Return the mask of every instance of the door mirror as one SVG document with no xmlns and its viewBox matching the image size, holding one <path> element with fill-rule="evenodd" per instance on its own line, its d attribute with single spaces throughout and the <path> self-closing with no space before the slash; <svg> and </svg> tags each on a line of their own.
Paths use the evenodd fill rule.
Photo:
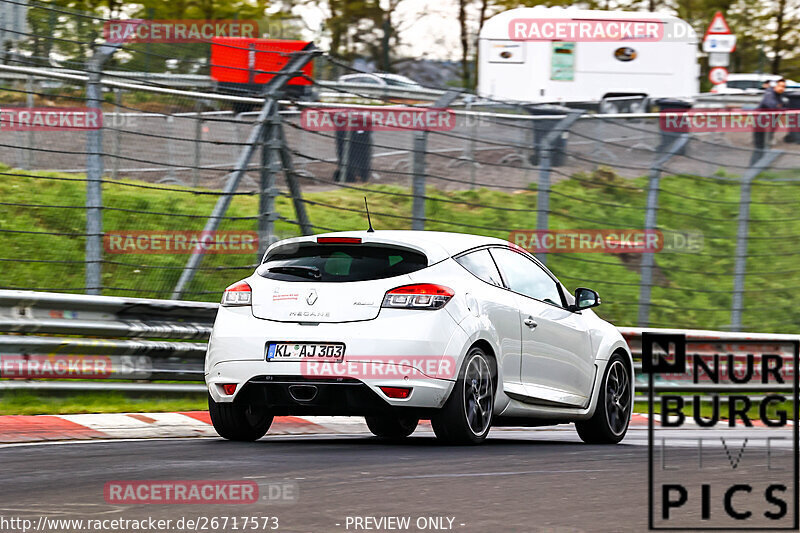
<svg viewBox="0 0 800 533">
<path fill-rule="evenodd" d="M 588 288 L 578 288 L 575 292 L 575 299 L 574 310 L 579 310 L 598 306 L 601 302 L 600 298 L 597 292 Z"/>
</svg>

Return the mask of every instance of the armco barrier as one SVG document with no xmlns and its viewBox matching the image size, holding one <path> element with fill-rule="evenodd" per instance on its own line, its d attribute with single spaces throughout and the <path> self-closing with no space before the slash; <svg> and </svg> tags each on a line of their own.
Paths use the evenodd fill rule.
<svg viewBox="0 0 800 533">
<path fill-rule="evenodd" d="M 156 383 L 163 380 L 197 382 L 203 380 L 203 359 L 218 305 L 212 303 L 8 290 L 0 290 L 0 379 L 0 389 L 121 390 L 148 392 L 172 392 L 203 391 L 203 385 Z M 640 367 L 642 332 L 676 333 L 685 335 L 693 353 L 700 355 L 718 353 L 747 354 L 758 350 L 760 342 L 792 342 L 800 340 L 799 335 L 621 327 L 620 331 L 626 339 L 633 353 L 638 374 Z M 98 356 L 108 364 L 104 371 L 90 376 L 65 374 L 52 370 L 54 364 L 69 365 L 62 359 L 95 361 Z M 726 385 L 713 386 L 677 379 L 670 381 L 659 380 L 657 390 L 696 392 L 725 391 Z M 19 374 L 17 362 L 41 362 L 33 368 L 42 375 Z M 791 390 L 791 385 L 751 388 L 755 391 L 774 392 Z M 59 379 L 35 379 L 40 378 L 87 378 L 91 380 Z"/>
<path fill-rule="evenodd" d="M 217 304 L 194 302 L 4 290 L 0 291 L 0 377 L 36 378 L 87 377 L 102 380 L 115 379 L 199 381 L 203 379 L 203 361 L 206 345 L 216 313 Z M 102 371 L 69 373 L 69 366 L 80 362 L 82 356 L 88 358 L 102 356 L 103 360 L 92 359 Z M 65 388 L 57 382 L 47 382 L 51 388 Z M 21 388 L 20 381 L 16 379 L 12 388 Z M 42 381 L 37 388 L 48 387 Z"/>
</svg>

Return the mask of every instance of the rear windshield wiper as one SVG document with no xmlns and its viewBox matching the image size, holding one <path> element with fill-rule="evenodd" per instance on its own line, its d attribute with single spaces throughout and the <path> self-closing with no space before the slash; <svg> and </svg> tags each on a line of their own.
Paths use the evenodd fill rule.
<svg viewBox="0 0 800 533">
<path fill-rule="evenodd" d="M 322 276 L 321 272 L 318 267 L 310 266 L 287 265 L 283 266 L 276 266 L 268 268 L 268 272 L 274 273 L 294 275 L 300 277 L 308 277 L 314 279 L 320 279 Z"/>
</svg>

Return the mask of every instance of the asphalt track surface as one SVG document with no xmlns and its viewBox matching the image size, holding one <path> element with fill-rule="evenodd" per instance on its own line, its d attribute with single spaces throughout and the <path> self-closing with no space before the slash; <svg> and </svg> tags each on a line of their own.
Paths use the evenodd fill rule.
<svg viewBox="0 0 800 533">
<path fill-rule="evenodd" d="M 385 443 L 364 435 L 312 435 L 267 437 L 255 443 L 235 443 L 212 438 L 104 441 L 11 445 L 0 446 L 0 530 L 19 531 L 1 518 L 29 518 L 37 525 L 39 517 L 85 519 L 196 519 L 202 517 L 278 517 L 279 531 L 306 532 L 349 531 L 522 531 L 555 533 L 647 531 L 647 439 L 644 428 L 632 428 L 627 439 L 617 446 L 591 446 L 580 443 L 572 427 L 497 431 L 480 447 L 451 447 L 438 444 L 429 431 L 420 430 L 401 444 Z M 293 484 L 297 493 L 285 503 L 263 502 L 243 505 L 203 504 L 166 505 L 147 504 L 125 505 L 106 503 L 103 490 L 106 482 L 124 480 L 255 480 L 263 490 L 267 484 Z M 347 517 L 408 516 L 412 527 L 403 529 L 357 527 Z M 690 486 L 709 481 L 717 470 L 728 470 L 725 465 L 707 460 L 706 470 L 684 470 L 680 478 Z M 736 473 L 764 482 L 763 457 L 749 454 Z M 691 462 L 697 453 L 690 445 L 670 450 L 670 461 Z M 440 528 L 415 526 L 420 517 L 445 517 Z M 698 504 L 681 512 L 685 517 L 699 514 Z M 51 527 L 45 531 L 70 531 L 79 529 Z M 183 531 L 173 525 L 165 531 Z"/>
</svg>

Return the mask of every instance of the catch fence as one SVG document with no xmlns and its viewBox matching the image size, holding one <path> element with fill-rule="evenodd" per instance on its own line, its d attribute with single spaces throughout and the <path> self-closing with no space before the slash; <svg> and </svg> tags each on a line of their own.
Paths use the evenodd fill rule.
<svg viewBox="0 0 800 533">
<path fill-rule="evenodd" d="M 335 78 L 352 71 L 346 63 L 310 47 L 300 52 L 271 51 L 289 62 L 270 82 L 232 96 L 211 85 L 190 91 L 137 71 L 149 56 L 150 66 L 176 64 L 178 75 L 204 75 L 209 66 L 207 43 L 161 47 L 122 44 L 114 49 L 101 41 L 103 18 L 30 2 L 29 15 L 45 21 L 54 12 L 61 32 L 31 22 L 0 66 L 0 132 L 0 236 L 0 284 L 2 288 L 215 301 L 225 286 L 250 274 L 267 244 L 285 236 L 367 228 L 363 197 L 367 196 L 376 229 L 419 229 L 466 232 L 509 239 L 529 247 L 532 235 L 566 231 L 605 236 L 600 251 L 531 248 L 568 287 L 591 286 L 604 300 L 598 312 L 618 325 L 793 332 L 798 324 L 793 295 L 800 287 L 800 194 L 800 150 L 789 133 L 778 133 L 762 150 L 753 149 L 753 134 L 745 131 L 665 132 L 658 112 L 603 114 L 570 108 L 512 104 L 442 87 L 379 92 L 354 84 L 344 87 Z M 324 130 L 308 123 L 309 110 L 375 111 L 391 113 L 400 108 L 446 109 L 453 121 L 451 128 Z M 102 128 L 13 128 L 7 122 L 7 112 L 102 108 Z M 196 248 L 170 249 L 176 238 L 208 234 L 237 237 L 236 245 L 196 253 Z M 648 252 L 613 244 L 642 229 L 659 233 L 659 250 Z M 298 96 L 282 90 L 309 60 L 315 64 L 309 92 Z M 655 110 L 656 102 L 638 102 L 638 109 Z"/>
</svg>

